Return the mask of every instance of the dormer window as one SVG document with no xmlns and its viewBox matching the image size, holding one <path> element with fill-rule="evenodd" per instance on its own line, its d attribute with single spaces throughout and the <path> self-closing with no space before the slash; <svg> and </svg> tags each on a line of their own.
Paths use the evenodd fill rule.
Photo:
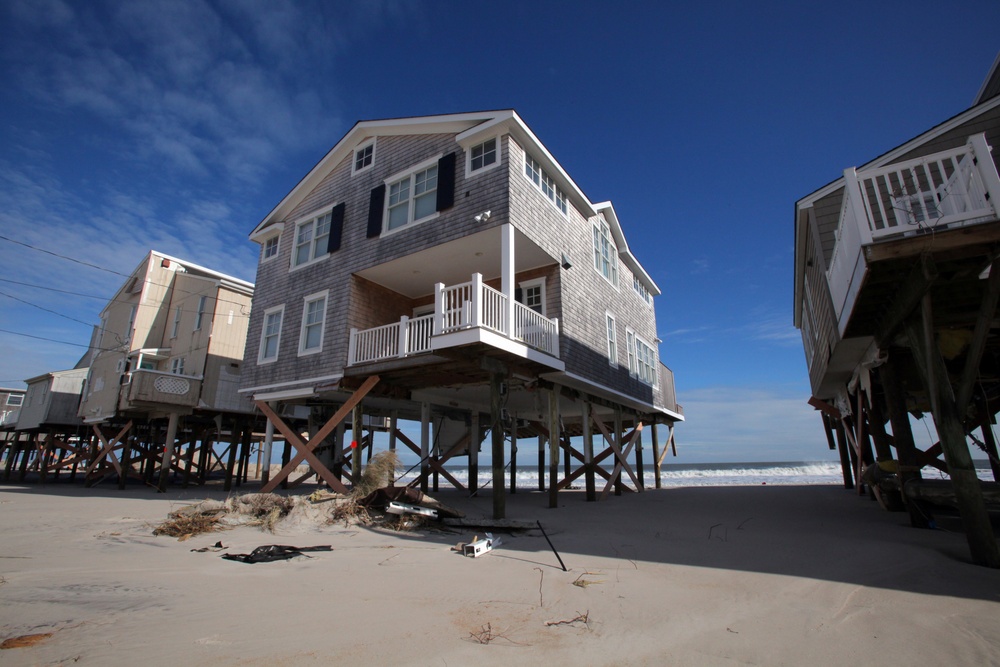
<svg viewBox="0 0 1000 667">
<path fill-rule="evenodd" d="M 497 163 L 498 159 L 497 144 L 497 138 L 492 138 L 482 143 L 472 147 L 470 150 L 470 171 L 475 172 L 481 170 Z"/>
<path fill-rule="evenodd" d="M 372 139 L 360 145 L 355 149 L 352 170 L 352 175 L 366 170 L 373 166 L 375 145 L 375 140 Z"/>
<path fill-rule="evenodd" d="M 274 236 L 264 241 L 262 252 L 262 259 L 267 260 L 278 255 L 280 236 Z"/>
</svg>

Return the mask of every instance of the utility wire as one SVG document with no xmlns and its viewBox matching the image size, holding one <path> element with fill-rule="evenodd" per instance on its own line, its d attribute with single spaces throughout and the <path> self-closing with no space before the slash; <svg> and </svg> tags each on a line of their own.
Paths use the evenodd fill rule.
<svg viewBox="0 0 1000 667">
<path fill-rule="evenodd" d="M 87 326 L 92 327 L 93 323 L 86 322 L 38 305 L 19 298 L 2 291 L 0 291 L 0 295 L 5 296 L 16 301 L 20 302 L 38 309 L 58 316 Z"/>
<path fill-rule="evenodd" d="M 18 245 L 46 254 L 85 266 L 96 269 L 126 278 L 132 278 L 133 275 L 120 272 L 93 264 L 71 257 L 57 253 L 22 242 L 10 238 L 4 235 L 0 234 L 0 239 Z M 201 293 L 184 290 L 180 290 L 170 285 L 160 284 L 144 278 L 143 283 L 175 290 L 185 294 L 192 295 Z M 236 305 L 241 307 L 241 315 L 249 316 L 249 313 L 244 313 L 242 309 L 246 306 L 239 302 L 216 298 L 218 302 Z"/>
<path fill-rule="evenodd" d="M 66 341 L 23 333 L 0 328 L 0 333 L 5 333 L 45 341 L 85 348 L 90 350 L 107 351 L 116 351 L 116 348 L 104 348 Z"/>
</svg>

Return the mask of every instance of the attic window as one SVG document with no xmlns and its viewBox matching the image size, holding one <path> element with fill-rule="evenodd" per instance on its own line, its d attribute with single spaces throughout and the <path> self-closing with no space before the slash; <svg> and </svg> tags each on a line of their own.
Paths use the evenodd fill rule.
<svg viewBox="0 0 1000 667">
<path fill-rule="evenodd" d="M 352 167 L 352 175 L 367 170 L 373 165 L 375 144 L 375 140 L 372 139 L 360 145 L 355 149 Z"/>
</svg>

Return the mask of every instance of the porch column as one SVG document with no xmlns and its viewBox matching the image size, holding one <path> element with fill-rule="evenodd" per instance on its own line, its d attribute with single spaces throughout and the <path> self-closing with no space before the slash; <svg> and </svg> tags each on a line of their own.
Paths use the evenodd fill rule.
<svg viewBox="0 0 1000 667">
<path fill-rule="evenodd" d="M 514 336 L 514 286 L 515 268 L 514 229 L 512 225 L 508 223 L 501 226 L 501 257 L 502 291 L 506 298 L 505 313 L 505 334 L 509 337 Z"/>
<path fill-rule="evenodd" d="M 468 485 L 470 497 L 476 496 L 478 492 L 479 460 L 478 461 L 479 451 L 482 440 L 480 426 L 480 414 L 477 410 L 473 410 L 470 415 L 470 437 L 468 453 L 469 454 L 468 469 Z"/>
</svg>

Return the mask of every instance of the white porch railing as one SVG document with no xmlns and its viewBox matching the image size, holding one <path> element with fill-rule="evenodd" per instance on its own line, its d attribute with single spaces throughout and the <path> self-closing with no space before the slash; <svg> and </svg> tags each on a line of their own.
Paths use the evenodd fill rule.
<svg viewBox="0 0 1000 667">
<path fill-rule="evenodd" d="M 984 134 L 969 137 L 966 146 L 879 168 L 859 172 L 852 168 L 844 170 L 845 190 L 833 253 L 826 273 L 842 335 L 866 269 L 861 250 L 863 246 L 882 240 L 915 235 L 933 230 L 975 224 L 996 219 L 998 215 L 996 202 L 1000 202 L 1000 179 Z"/>
<path fill-rule="evenodd" d="M 513 327 L 508 327 L 508 299 L 503 293 L 483 283 L 481 274 L 474 274 L 471 281 L 447 287 L 440 283 L 435 286 L 435 310 L 433 314 L 416 318 L 402 317 L 400 321 L 365 330 L 351 329 L 348 356 L 348 365 L 373 362 L 428 352 L 432 349 L 432 337 L 475 328 L 482 328 L 507 337 L 558 358 L 559 354 L 558 320 L 547 318 L 516 301 L 513 305 Z"/>
</svg>

